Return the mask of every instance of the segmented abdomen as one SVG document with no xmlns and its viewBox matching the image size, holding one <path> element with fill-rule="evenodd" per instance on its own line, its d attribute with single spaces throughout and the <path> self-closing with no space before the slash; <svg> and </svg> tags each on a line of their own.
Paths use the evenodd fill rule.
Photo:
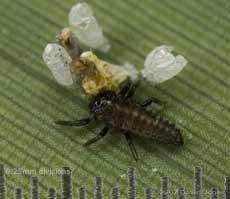
<svg viewBox="0 0 230 199">
<path fill-rule="evenodd" d="M 126 102 L 113 104 L 113 109 L 109 123 L 114 127 L 140 136 L 148 138 L 153 139 L 162 143 L 166 143 L 178 145 L 183 145 L 183 140 L 180 131 L 175 125 L 171 123 L 167 120 L 159 116 L 153 116 L 143 108 L 131 101 Z"/>
</svg>

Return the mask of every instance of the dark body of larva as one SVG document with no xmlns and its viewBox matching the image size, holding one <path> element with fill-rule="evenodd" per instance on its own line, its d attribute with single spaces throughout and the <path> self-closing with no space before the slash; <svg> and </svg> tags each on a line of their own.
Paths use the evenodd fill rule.
<svg viewBox="0 0 230 199">
<path fill-rule="evenodd" d="M 175 127 L 175 124 L 172 124 L 167 120 L 159 116 L 154 116 L 144 108 L 140 105 L 129 98 L 125 98 L 124 96 L 118 95 L 112 93 L 103 93 L 96 98 L 91 105 L 91 109 L 94 113 L 97 119 L 104 121 L 108 125 L 120 130 L 124 132 L 127 132 L 148 138 L 153 139 L 159 142 L 164 143 L 178 145 L 183 145 L 183 140 L 179 129 Z"/>
</svg>

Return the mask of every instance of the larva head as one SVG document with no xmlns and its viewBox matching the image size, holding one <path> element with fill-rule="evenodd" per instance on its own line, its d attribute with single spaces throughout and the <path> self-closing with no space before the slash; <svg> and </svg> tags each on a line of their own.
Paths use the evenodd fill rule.
<svg viewBox="0 0 230 199">
<path fill-rule="evenodd" d="M 99 93 L 92 101 L 89 105 L 90 110 L 94 113 L 97 114 L 101 114 L 108 113 L 109 110 L 111 110 L 113 100 L 116 95 L 113 91 L 106 91 Z"/>
</svg>

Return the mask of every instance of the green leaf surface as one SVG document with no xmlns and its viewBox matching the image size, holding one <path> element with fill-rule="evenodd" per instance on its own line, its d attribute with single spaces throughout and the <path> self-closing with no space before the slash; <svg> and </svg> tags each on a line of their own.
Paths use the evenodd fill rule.
<svg viewBox="0 0 230 199">
<path fill-rule="evenodd" d="M 171 107 L 162 114 L 182 128 L 185 144 L 181 149 L 157 144 L 149 140 L 134 138 L 141 158 L 139 162 L 135 163 L 131 156 L 124 138 L 116 129 L 103 140 L 88 149 L 82 147 L 83 143 L 101 130 L 102 124 L 94 123 L 82 128 L 60 127 L 55 125 L 53 121 L 59 119 L 78 119 L 88 115 L 87 103 L 76 88 L 68 89 L 57 84 L 41 57 L 43 50 L 47 43 L 52 41 L 57 33 L 64 27 L 68 25 L 68 13 L 71 7 L 77 1 L 45 0 L 1 0 L 0 9 L 0 67 L 0 162 L 4 163 L 7 168 L 16 168 L 33 169 L 71 167 L 73 171 L 74 196 L 78 187 L 86 186 L 91 199 L 94 189 L 94 176 L 102 176 L 104 181 L 103 190 L 105 198 L 109 198 L 112 187 L 120 185 L 122 197 L 126 198 L 126 171 L 128 166 L 135 166 L 137 175 L 137 193 L 139 198 L 143 198 L 143 188 L 148 185 L 156 189 L 160 189 L 160 177 L 169 176 L 170 190 L 182 187 L 193 191 L 193 174 L 194 166 L 201 166 L 203 170 L 203 186 L 207 191 L 216 186 L 223 191 L 224 176 L 230 175 L 229 167 L 230 123 L 230 67 L 230 33 L 230 1 L 225 0 L 213 1 L 204 0 L 196 1 L 175 0 L 171 1 L 167 0 L 160 1 L 150 0 L 141 1 L 137 0 L 91 0 L 87 1 L 92 7 L 99 22 L 112 44 L 112 50 L 107 54 L 97 54 L 104 59 L 116 63 L 123 63 L 127 61 L 134 63 L 138 70 L 142 68 L 145 57 L 154 47 L 164 44 L 173 46 L 176 53 L 184 55 L 190 64 L 176 77 L 155 87 L 148 83 L 143 83 L 137 92 L 135 98 L 141 101 L 152 96 L 168 102 Z M 13 188 L 19 186 L 23 188 L 26 198 L 30 198 L 29 175 L 13 175 L 7 174 L 8 195 L 13 196 Z M 45 198 L 48 186 L 55 186 L 60 194 L 60 176 L 40 175 L 42 198 Z M 203 198 L 210 198 L 207 194 Z M 172 199 L 177 196 L 172 194 Z"/>
</svg>

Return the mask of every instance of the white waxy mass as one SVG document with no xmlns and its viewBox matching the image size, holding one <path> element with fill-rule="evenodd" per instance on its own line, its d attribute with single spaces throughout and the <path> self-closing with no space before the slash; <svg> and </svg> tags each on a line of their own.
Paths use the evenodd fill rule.
<svg viewBox="0 0 230 199">
<path fill-rule="evenodd" d="M 128 73 L 129 78 L 134 82 L 138 80 L 139 75 L 139 71 L 137 71 L 136 67 L 132 64 L 128 62 L 126 62 L 126 64 L 125 62 L 123 66 L 120 67 L 123 67 Z"/>
<path fill-rule="evenodd" d="M 108 40 L 104 37 L 103 32 L 96 19 L 91 8 L 90 7 L 87 3 L 79 3 L 72 7 L 72 8 L 69 14 L 69 23 L 72 30 L 72 31 L 78 39 L 81 42 L 87 46 L 101 51 L 106 52 L 110 49 L 111 46 Z"/>
<path fill-rule="evenodd" d="M 71 86 L 73 83 L 72 75 L 71 74 L 69 64 L 70 64 L 72 60 L 71 58 L 67 52 L 61 45 L 53 43 L 51 43 L 47 45 L 43 53 L 43 59 L 46 64 L 51 71 L 54 77 L 58 83 L 64 86 Z"/>
<path fill-rule="evenodd" d="M 156 48 L 151 52 L 147 55 L 144 65 L 145 66 L 143 70 L 141 72 L 144 78 L 154 83 L 160 83 L 170 79 L 176 75 L 186 66 L 187 62 L 187 61 L 184 57 L 180 55 L 175 56 L 170 52 L 174 49 L 173 48 L 168 46 L 161 46 Z"/>
</svg>

